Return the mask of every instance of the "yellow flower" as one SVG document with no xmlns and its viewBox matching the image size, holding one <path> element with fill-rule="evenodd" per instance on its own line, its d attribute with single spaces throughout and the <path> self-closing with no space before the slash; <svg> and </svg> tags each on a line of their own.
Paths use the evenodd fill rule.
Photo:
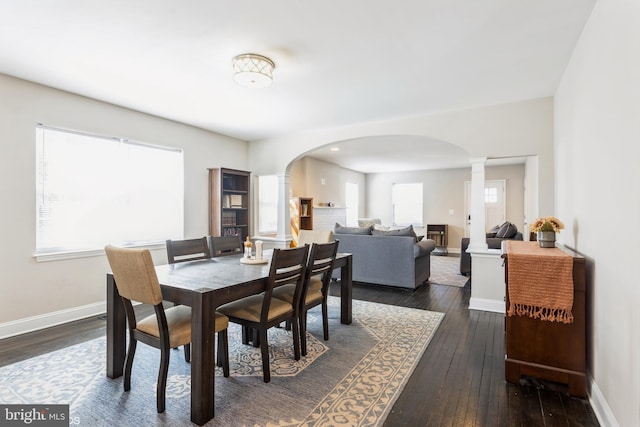
<svg viewBox="0 0 640 427">
<path fill-rule="evenodd" d="M 549 231 L 558 232 L 562 229 L 564 229 L 564 224 L 558 219 L 552 216 L 547 217 L 542 217 L 535 220 L 530 226 L 530 231 L 534 232 L 545 231 Z"/>
</svg>

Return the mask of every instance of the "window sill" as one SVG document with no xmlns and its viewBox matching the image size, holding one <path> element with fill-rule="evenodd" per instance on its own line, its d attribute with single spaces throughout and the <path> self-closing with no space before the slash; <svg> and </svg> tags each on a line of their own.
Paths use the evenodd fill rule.
<svg viewBox="0 0 640 427">
<path fill-rule="evenodd" d="M 105 256 L 104 249 L 93 249 L 91 250 L 63 251 L 56 252 L 40 253 L 33 254 L 33 258 L 38 262 L 44 262 L 83 258 L 101 256 Z M 165 242 L 160 243 L 153 243 L 127 246 L 127 247 L 144 248 L 151 250 L 165 249 Z"/>
</svg>

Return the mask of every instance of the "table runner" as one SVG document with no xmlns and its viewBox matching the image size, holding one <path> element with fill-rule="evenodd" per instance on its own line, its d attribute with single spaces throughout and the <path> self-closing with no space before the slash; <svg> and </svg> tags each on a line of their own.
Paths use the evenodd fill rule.
<svg viewBox="0 0 640 427">
<path fill-rule="evenodd" d="M 557 248 L 540 248 L 537 242 L 507 241 L 509 305 L 507 312 L 508 316 L 521 315 L 552 322 L 573 323 L 573 316 L 571 311 L 573 304 L 573 257 Z"/>
</svg>

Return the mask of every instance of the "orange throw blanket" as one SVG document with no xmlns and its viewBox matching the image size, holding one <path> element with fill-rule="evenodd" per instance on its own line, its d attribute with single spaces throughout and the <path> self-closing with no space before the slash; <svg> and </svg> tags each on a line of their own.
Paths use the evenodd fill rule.
<svg viewBox="0 0 640 427">
<path fill-rule="evenodd" d="M 552 322 L 573 323 L 573 316 L 571 311 L 573 304 L 573 258 L 558 248 L 540 248 L 537 242 L 510 241 L 507 241 L 509 305 L 507 309 L 508 316 L 521 315 Z"/>
</svg>

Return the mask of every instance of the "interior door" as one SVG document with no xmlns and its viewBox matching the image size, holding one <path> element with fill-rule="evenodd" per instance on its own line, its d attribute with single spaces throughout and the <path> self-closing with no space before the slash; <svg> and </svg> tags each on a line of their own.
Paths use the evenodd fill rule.
<svg viewBox="0 0 640 427">
<path fill-rule="evenodd" d="M 506 220 L 506 180 L 489 180 L 485 182 L 485 230 L 487 231 L 497 225 L 503 224 Z M 470 222 L 471 218 L 470 214 L 471 198 L 471 181 L 465 181 L 465 211 L 466 215 L 465 226 L 465 236 L 469 237 L 470 229 Z"/>
</svg>

